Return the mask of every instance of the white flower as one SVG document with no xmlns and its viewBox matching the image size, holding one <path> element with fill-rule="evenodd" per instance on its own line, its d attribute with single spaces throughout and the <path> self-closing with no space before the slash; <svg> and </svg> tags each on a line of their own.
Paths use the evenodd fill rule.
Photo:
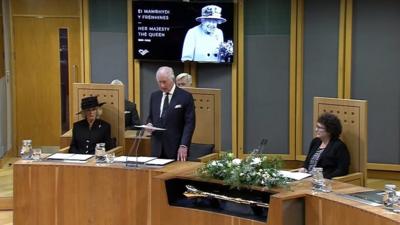
<svg viewBox="0 0 400 225">
<path fill-rule="evenodd" d="M 237 158 L 233 160 L 232 163 L 234 165 L 240 165 L 241 161 L 242 160 Z"/>
<path fill-rule="evenodd" d="M 261 163 L 261 159 L 258 157 L 255 158 L 251 160 L 253 161 L 249 164 L 253 165 L 256 165 Z"/>
<path fill-rule="evenodd" d="M 216 166 L 217 165 L 217 161 L 212 161 L 211 164 L 212 166 Z"/>
</svg>

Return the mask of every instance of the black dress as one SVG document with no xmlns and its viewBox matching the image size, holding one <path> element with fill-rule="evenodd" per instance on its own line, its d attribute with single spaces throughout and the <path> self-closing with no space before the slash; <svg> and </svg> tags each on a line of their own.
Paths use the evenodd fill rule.
<svg viewBox="0 0 400 225">
<path fill-rule="evenodd" d="M 316 167 L 323 167 L 323 174 L 324 178 L 330 179 L 334 177 L 340 176 L 347 175 L 350 163 L 350 156 L 346 146 L 340 139 L 331 139 L 325 149 L 321 154 L 317 163 Z M 307 169 L 309 165 L 310 161 L 312 157 L 317 151 L 322 142 L 318 137 L 312 140 L 310 145 L 308 154 L 303 167 Z"/>
<path fill-rule="evenodd" d="M 110 124 L 100 119 L 96 119 L 93 124 L 91 129 L 89 129 L 89 124 L 86 119 L 79 121 L 74 123 L 73 128 L 73 133 L 69 151 L 70 153 L 89 154 L 95 154 L 95 149 L 96 143 L 106 143 L 106 151 L 114 147 L 113 142 L 111 138 L 111 128 Z"/>
</svg>

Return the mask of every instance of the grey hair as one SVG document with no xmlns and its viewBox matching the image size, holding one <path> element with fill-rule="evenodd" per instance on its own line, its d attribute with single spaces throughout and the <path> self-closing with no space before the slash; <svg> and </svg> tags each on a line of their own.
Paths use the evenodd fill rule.
<svg viewBox="0 0 400 225">
<path fill-rule="evenodd" d="M 109 84 L 116 85 L 123 85 L 123 82 L 117 79 L 115 79 Z"/>
<path fill-rule="evenodd" d="M 167 66 L 163 66 L 159 68 L 156 73 L 156 77 L 157 81 L 159 77 L 161 74 L 167 74 L 169 79 L 174 82 L 175 78 L 174 72 L 172 68 Z"/>
<path fill-rule="evenodd" d="M 190 74 L 186 73 L 183 73 L 179 74 L 176 78 L 176 80 L 186 79 L 187 84 L 190 85 L 192 84 L 192 76 Z"/>
</svg>

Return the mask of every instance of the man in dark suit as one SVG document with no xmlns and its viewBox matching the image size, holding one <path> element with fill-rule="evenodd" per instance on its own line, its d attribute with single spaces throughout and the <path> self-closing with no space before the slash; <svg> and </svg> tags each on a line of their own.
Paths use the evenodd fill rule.
<svg viewBox="0 0 400 225">
<path fill-rule="evenodd" d="M 128 100 L 125 100 L 125 129 L 128 130 L 136 130 L 140 129 L 134 126 L 138 125 L 142 125 L 141 124 L 138 113 L 136 108 L 136 104 L 135 103 Z"/>
<path fill-rule="evenodd" d="M 125 100 L 125 129 L 128 130 L 136 130 L 140 129 L 134 126 L 138 125 L 142 125 L 141 124 L 138 113 L 136 108 L 136 104 L 126 99 Z M 117 79 L 115 79 L 109 84 L 116 85 L 124 85 L 123 82 Z"/>
<path fill-rule="evenodd" d="M 192 137 L 195 127 L 195 115 L 194 102 L 192 94 L 176 86 L 174 82 L 174 73 L 172 68 L 163 66 L 158 69 L 156 74 L 156 78 L 160 90 L 156 91 L 151 94 L 149 115 L 147 120 L 148 124 L 157 127 L 165 128 L 165 131 L 153 131 L 151 140 L 152 146 L 152 155 L 157 157 L 175 159 L 182 161 L 186 161 L 188 155 Z"/>
</svg>

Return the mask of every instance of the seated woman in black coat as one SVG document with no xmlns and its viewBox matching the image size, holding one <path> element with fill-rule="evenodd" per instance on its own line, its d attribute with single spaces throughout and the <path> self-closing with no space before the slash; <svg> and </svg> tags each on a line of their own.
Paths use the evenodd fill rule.
<svg viewBox="0 0 400 225">
<path fill-rule="evenodd" d="M 348 174 L 350 159 L 349 153 L 346 146 L 339 138 L 342 131 L 341 121 L 334 115 L 329 113 L 325 113 L 318 118 L 316 128 L 315 127 L 316 137 L 312 141 L 310 145 L 308 154 L 303 167 L 298 172 L 311 172 L 315 167 L 319 167 L 323 168 L 323 177 L 330 179 L 334 177 L 341 176 Z"/>
<path fill-rule="evenodd" d="M 72 132 L 73 132 L 72 138 L 69 150 L 70 153 L 89 154 L 95 154 L 95 147 L 97 143 L 105 143 L 106 149 L 108 150 L 114 147 L 113 142 L 111 138 L 111 128 L 110 124 L 100 119 L 99 119 L 101 112 L 101 106 L 105 103 L 99 103 L 96 95 L 95 96 L 87 97 L 81 100 L 81 110 L 79 113 L 83 115 L 84 119 L 74 123 Z"/>
</svg>

